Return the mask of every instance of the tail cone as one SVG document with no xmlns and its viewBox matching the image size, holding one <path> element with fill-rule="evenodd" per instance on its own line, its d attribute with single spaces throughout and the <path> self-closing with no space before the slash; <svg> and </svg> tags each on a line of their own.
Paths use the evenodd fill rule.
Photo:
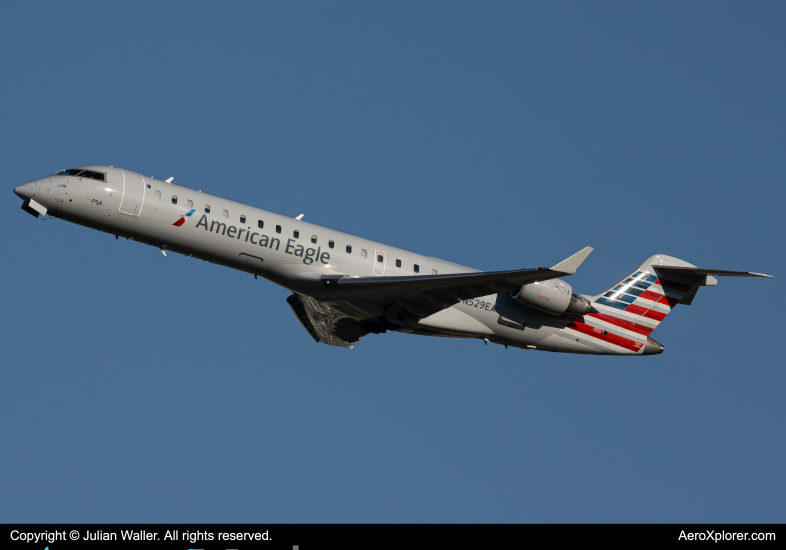
<svg viewBox="0 0 786 550">
<path fill-rule="evenodd" d="M 647 341 L 644 348 L 642 355 L 653 355 L 662 353 L 664 350 L 664 346 L 652 338 L 647 336 Z"/>
</svg>

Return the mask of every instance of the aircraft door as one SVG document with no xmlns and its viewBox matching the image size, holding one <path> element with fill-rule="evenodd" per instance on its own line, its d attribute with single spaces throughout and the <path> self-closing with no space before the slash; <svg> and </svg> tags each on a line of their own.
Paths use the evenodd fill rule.
<svg viewBox="0 0 786 550">
<path fill-rule="evenodd" d="M 386 256 L 385 252 L 379 250 L 375 250 L 374 263 L 372 271 L 374 275 L 383 275 L 385 268 L 385 262 Z"/>
<path fill-rule="evenodd" d="M 122 170 L 123 184 L 123 195 L 119 209 L 119 213 L 137 217 L 141 214 L 145 193 L 145 182 L 143 177 L 138 174 Z"/>
</svg>

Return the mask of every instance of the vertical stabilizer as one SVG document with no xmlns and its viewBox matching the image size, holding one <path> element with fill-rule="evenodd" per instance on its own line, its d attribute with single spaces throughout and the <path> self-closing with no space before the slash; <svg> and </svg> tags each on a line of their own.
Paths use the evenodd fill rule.
<svg viewBox="0 0 786 550">
<path fill-rule="evenodd" d="M 698 278 L 672 277 L 667 272 L 661 277 L 656 268 L 663 265 L 686 267 L 695 267 L 677 258 L 661 255 L 654 255 L 649 258 L 636 270 L 600 295 L 587 297 L 595 310 L 573 320 L 565 329 L 575 338 L 583 339 L 585 344 L 596 349 L 596 353 L 649 355 L 660 354 L 664 347 L 649 336 L 677 304 L 692 300 L 698 285 L 713 284 L 711 277 L 703 276 Z"/>
<path fill-rule="evenodd" d="M 676 276 L 668 278 L 668 273 L 664 276 L 659 276 L 657 267 L 663 265 L 694 268 L 693 265 L 673 257 L 662 255 L 654 255 L 649 258 L 635 271 L 604 293 L 592 298 L 593 304 L 599 312 L 590 316 L 647 337 L 680 302 L 691 302 L 699 286 L 690 284 L 692 281 Z M 699 284 L 713 284 L 715 281 L 707 281 L 706 277 Z"/>
</svg>

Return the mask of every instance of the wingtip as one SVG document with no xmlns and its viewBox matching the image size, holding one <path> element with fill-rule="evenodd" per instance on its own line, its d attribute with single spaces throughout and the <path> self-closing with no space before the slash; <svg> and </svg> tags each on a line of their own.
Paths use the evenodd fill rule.
<svg viewBox="0 0 786 550">
<path fill-rule="evenodd" d="M 578 252 L 551 268 L 553 271 L 557 271 L 572 275 L 576 273 L 577 269 L 594 249 L 595 248 L 587 246 Z"/>
</svg>

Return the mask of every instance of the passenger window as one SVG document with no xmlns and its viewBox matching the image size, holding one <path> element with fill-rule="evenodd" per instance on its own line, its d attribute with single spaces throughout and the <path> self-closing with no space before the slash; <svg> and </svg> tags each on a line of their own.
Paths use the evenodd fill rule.
<svg viewBox="0 0 786 550">
<path fill-rule="evenodd" d="M 204 211 L 209 214 L 210 212 L 210 207 L 209 205 L 205 205 Z"/>
<path fill-rule="evenodd" d="M 367 255 L 367 253 L 365 249 L 361 249 L 361 255 L 362 257 L 366 257 Z"/>
<path fill-rule="evenodd" d="M 240 217 L 240 223 L 245 224 L 246 222 L 246 216 L 242 215 Z"/>
<path fill-rule="evenodd" d="M 157 190 L 156 190 L 154 194 L 154 195 L 156 199 L 160 199 L 161 197 L 161 192 Z"/>
<path fill-rule="evenodd" d="M 419 273 L 419 266 L 418 264 L 414 264 L 413 268 L 415 273 Z"/>
<path fill-rule="evenodd" d="M 432 275 L 437 275 L 437 271 L 436 269 L 432 269 Z"/>
<path fill-rule="evenodd" d="M 262 220 L 258 220 L 258 228 L 262 229 L 264 226 L 264 222 Z"/>
<path fill-rule="evenodd" d="M 396 259 L 396 267 L 399 268 L 400 268 L 402 264 L 400 259 Z M 380 259 L 379 261 L 381 261 Z"/>
<path fill-rule="evenodd" d="M 172 204 L 177 204 L 177 197 L 173 195 L 171 200 Z"/>
<path fill-rule="evenodd" d="M 318 243 L 317 242 L 317 237 L 314 235 L 312 235 L 311 238 L 311 242 L 314 244 Z"/>
<path fill-rule="evenodd" d="M 282 229 L 280 225 L 276 225 L 276 233 L 279 233 L 279 235 L 282 231 Z"/>
<path fill-rule="evenodd" d="M 294 230 L 293 233 L 294 238 L 299 238 L 299 230 Z"/>
<path fill-rule="evenodd" d="M 187 205 L 189 209 L 193 209 L 193 202 L 192 200 L 188 200 L 187 203 Z"/>
<path fill-rule="evenodd" d="M 228 218 L 228 211 L 223 209 L 222 214 L 224 218 Z"/>
<path fill-rule="evenodd" d="M 347 254 L 351 254 L 352 252 L 352 246 L 350 245 L 346 245 L 346 252 Z"/>
<path fill-rule="evenodd" d="M 329 248 L 334 248 L 334 241 L 332 240 L 330 240 L 328 244 Z"/>
</svg>

